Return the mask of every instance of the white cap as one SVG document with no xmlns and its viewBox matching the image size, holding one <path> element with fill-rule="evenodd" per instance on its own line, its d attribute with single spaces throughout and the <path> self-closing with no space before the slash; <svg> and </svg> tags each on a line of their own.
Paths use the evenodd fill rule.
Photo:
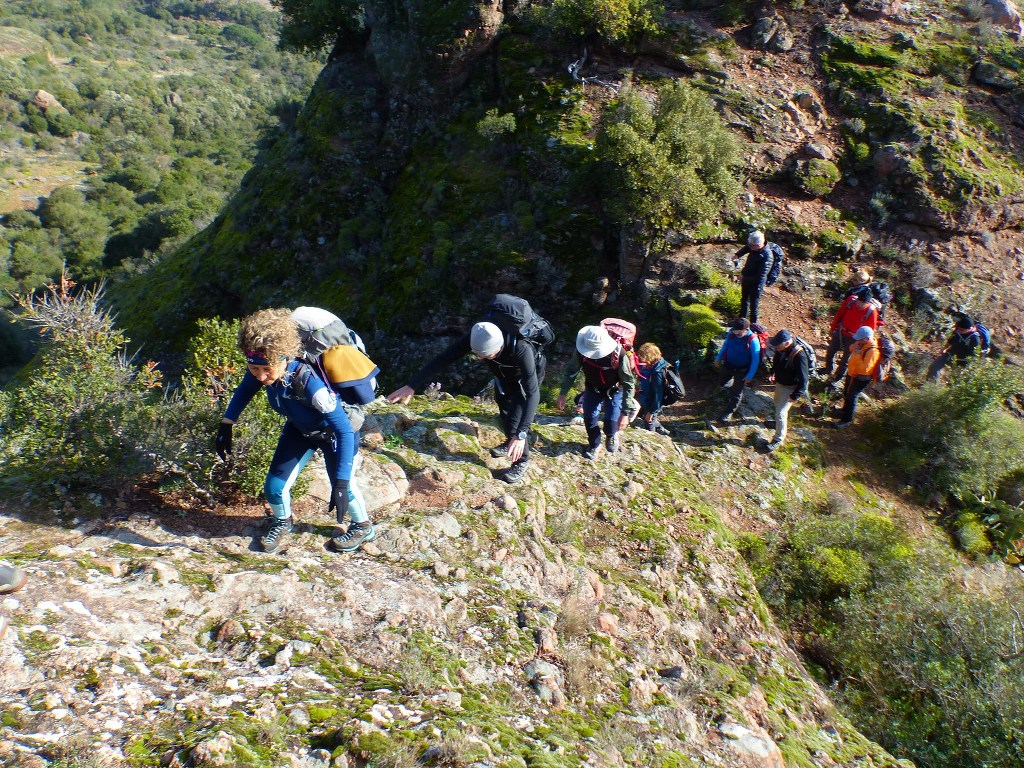
<svg viewBox="0 0 1024 768">
<path fill-rule="evenodd" d="M 605 329 L 598 326 L 585 326 L 577 333 L 576 346 L 577 350 L 580 354 L 589 359 L 600 359 L 613 353 L 618 345 Z"/>
<path fill-rule="evenodd" d="M 873 329 L 868 326 L 862 326 L 855 332 L 853 338 L 858 341 L 863 340 L 869 340 L 873 339 L 874 335 Z"/>
<path fill-rule="evenodd" d="M 471 328 L 470 343 L 472 351 L 479 357 L 489 357 L 498 353 L 503 348 L 504 340 L 502 332 L 495 324 L 487 322 L 478 322 Z"/>
<path fill-rule="evenodd" d="M 747 241 L 748 246 L 758 248 L 764 245 L 766 240 L 764 233 L 758 230 L 756 230 L 749 234 Z"/>
</svg>

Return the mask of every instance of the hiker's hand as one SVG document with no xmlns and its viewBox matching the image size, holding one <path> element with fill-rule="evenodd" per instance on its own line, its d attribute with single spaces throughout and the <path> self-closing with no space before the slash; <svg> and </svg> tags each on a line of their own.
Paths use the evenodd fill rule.
<svg viewBox="0 0 1024 768">
<path fill-rule="evenodd" d="M 558 399 L 556 403 L 556 408 L 560 411 L 564 410 L 566 403 L 566 396 L 562 395 Z"/>
<path fill-rule="evenodd" d="M 386 397 L 387 401 L 391 403 L 397 403 L 408 404 L 415 393 L 415 391 L 411 386 L 406 385 L 393 392 Z"/>
<path fill-rule="evenodd" d="M 335 510 L 338 524 L 342 524 L 348 511 L 349 503 L 349 482 L 344 480 L 334 480 L 332 488 L 331 499 L 328 509 L 328 513 Z"/>
<path fill-rule="evenodd" d="M 517 437 L 509 440 L 507 444 L 507 458 L 513 463 L 517 462 L 522 456 L 525 450 L 526 440 L 522 440 Z"/>
<path fill-rule="evenodd" d="M 628 414 L 622 414 L 618 421 L 618 430 L 623 430 L 627 427 L 629 423 L 629 419 Z"/>
<path fill-rule="evenodd" d="M 753 379 L 751 378 L 745 378 L 744 381 L 744 386 L 749 387 L 753 387 Z"/>
<path fill-rule="evenodd" d="M 216 452 L 222 461 L 227 462 L 232 453 L 233 424 L 221 422 L 218 426 L 216 438 Z"/>
</svg>

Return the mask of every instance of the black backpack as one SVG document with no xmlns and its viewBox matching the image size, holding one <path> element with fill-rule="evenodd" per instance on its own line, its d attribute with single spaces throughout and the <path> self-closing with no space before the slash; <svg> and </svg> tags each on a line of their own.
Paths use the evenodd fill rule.
<svg viewBox="0 0 1024 768">
<path fill-rule="evenodd" d="M 667 366 L 663 371 L 663 384 L 662 405 L 671 405 L 679 401 L 685 397 L 686 391 L 678 370 L 679 365 L 678 361 L 673 365 Z"/>
<path fill-rule="evenodd" d="M 484 320 L 498 326 L 504 333 L 516 338 L 523 338 L 538 346 L 542 347 L 551 343 L 555 337 L 550 324 L 533 310 L 527 300 L 507 294 L 497 294 L 490 301 L 484 314 Z"/>
</svg>

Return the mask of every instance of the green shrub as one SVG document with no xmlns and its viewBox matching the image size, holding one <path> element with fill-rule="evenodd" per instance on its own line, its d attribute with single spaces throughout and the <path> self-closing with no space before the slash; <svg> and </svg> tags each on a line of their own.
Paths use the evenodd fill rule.
<svg viewBox="0 0 1024 768">
<path fill-rule="evenodd" d="M 837 166 L 831 161 L 818 158 L 813 158 L 804 163 L 799 164 L 795 172 L 795 180 L 799 188 L 806 194 L 816 197 L 823 197 L 831 193 L 841 178 L 841 174 Z"/>
<path fill-rule="evenodd" d="M 586 38 L 595 36 L 612 43 L 623 45 L 635 44 L 644 33 L 655 32 L 658 28 L 657 22 L 663 13 L 662 5 L 656 0 L 554 0 L 549 7 L 541 9 L 536 15 L 540 20 L 558 34 L 575 38 Z"/>
<path fill-rule="evenodd" d="M 65 281 L 40 296 L 20 300 L 20 320 L 40 333 L 44 337 L 35 360 L 18 376 L 9 391 L 0 392 L 0 483 L 32 496 L 56 490 L 114 490 L 154 466 L 145 447 L 159 401 L 160 375 L 153 363 L 138 364 L 127 354 L 128 338 L 114 327 L 112 316 L 101 306 L 102 287 L 73 294 Z"/>
<path fill-rule="evenodd" d="M 652 106 L 633 89 L 627 88 L 603 110 L 596 148 L 598 158 L 604 168 L 602 193 L 605 207 L 618 224 L 633 226 L 645 240 L 656 242 L 670 230 L 705 223 L 731 204 L 740 187 L 732 172 L 739 159 L 738 145 L 705 95 L 678 80 L 658 89 L 656 106 Z"/>
<path fill-rule="evenodd" d="M 697 352 L 703 352 L 717 339 L 723 334 L 723 328 L 713 310 L 702 304 L 693 304 L 685 306 L 681 306 L 673 302 L 672 309 L 675 316 L 675 325 L 678 341 L 684 347 Z"/>
<path fill-rule="evenodd" d="M 974 556 L 981 556 L 989 554 L 992 550 L 992 544 L 989 540 L 986 527 L 978 515 L 971 513 L 965 513 L 957 516 L 955 523 L 955 532 L 961 548 L 967 553 Z"/>
<path fill-rule="evenodd" d="M 729 283 L 719 291 L 717 295 L 711 300 L 711 306 L 722 315 L 726 318 L 734 318 L 739 316 L 742 300 L 742 292 L 740 286 L 732 283 Z"/>
<path fill-rule="evenodd" d="M 932 385 L 913 391 L 880 411 L 868 430 L 879 440 L 883 456 L 891 466 L 902 472 L 923 495 L 945 500 L 983 493 L 992 488 L 998 488 L 1003 480 L 1024 469 L 1024 455 L 1019 448 L 1024 442 L 1024 423 L 1010 415 L 1002 406 L 1008 397 L 1024 390 L 1024 381 L 1015 369 L 983 360 L 956 371 L 947 387 Z"/>
</svg>

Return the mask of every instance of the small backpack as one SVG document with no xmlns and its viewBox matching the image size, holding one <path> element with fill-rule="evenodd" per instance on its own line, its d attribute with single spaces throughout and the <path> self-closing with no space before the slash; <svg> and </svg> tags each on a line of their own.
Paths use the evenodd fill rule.
<svg viewBox="0 0 1024 768">
<path fill-rule="evenodd" d="M 674 366 L 670 365 L 663 369 L 663 382 L 662 405 L 671 405 L 679 401 L 686 396 L 685 387 L 679 373 L 679 362 L 677 361 Z"/>
<path fill-rule="evenodd" d="M 605 318 L 598 323 L 623 348 L 635 377 L 641 378 L 639 362 L 634 350 L 634 346 L 637 332 L 636 326 L 628 321 L 616 318 Z"/>
<path fill-rule="evenodd" d="M 339 318 L 329 311 L 314 307 L 300 307 L 292 312 L 292 319 L 297 325 L 302 346 L 299 358 L 308 365 L 349 405 L 366 405 L 376 398 L 376 376 L 380 373 L 379 369 L 366 355 L 366 349 L 362 339 Z"/>
<path fill-rule="evenodd" d="M 760 344 L 760 356 L 758 369 L 759 371 L 765 368 L 767 363 L 767 353 L 769 345 L 770 334 L 767 328 L 759 323 L 751 323 L 750 328 L 752 335 L 747 337 L 748 350 L 751 346 L 753 337 L 756 336 Z"/>
<path fill-rule="evenodd" d="M 489 302 L 484 314 L 484 320 L 497 326 L 505 333 L 517 338 L 523 338 L 538 346 L 542 347 L 554 341 L 555 336 L 550 324 L 533 310 L 527 300 L 507 294 L 497 294 Z"/>
<path fill-rule="evenodd" d="M 880 333 L 878 336 L 878 346 L 880 354 L 878 359 L 872 371 L 871 376 L 874 381 L 882 382 L 886 380 L 891 372 L 892 366 L 892 360 L 896 352 L 896 347 L 893 341 L 887 336 Z"/>
<path fill-rule="evenodd" d="M 984 324 L 978 321 L 975 321 L 974 325 L 981 341 L 980 350 L 979 350 L 982 355 L 988 355 L 991 349 L 991 332 Z"/>
<path fill-rule="evenodd" d="M 817 373 L 816 353 L 812 345 L 808 342 L 799 337 L 793 337 L 793 346 L 789 353 L 790 360 L 795 354 L 796 349 L 802 349 L 808 361 L 808 375 L 813 378 Z"/>
</svg>

